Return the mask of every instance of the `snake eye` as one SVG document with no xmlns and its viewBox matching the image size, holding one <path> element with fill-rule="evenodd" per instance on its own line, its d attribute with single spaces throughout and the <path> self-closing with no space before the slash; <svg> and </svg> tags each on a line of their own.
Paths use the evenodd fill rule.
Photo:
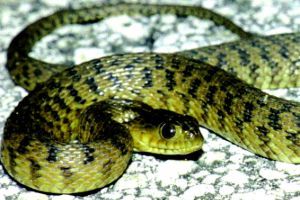
<svg viewBox="0 0 300 200">
<path fill-rule="evenodd" d="M 176 130 L 175 126 L 171 124 L 163 124 L 162 126 L 161 124 L 160 132 L 162 137 L 166 139 L 169 139 L 175 136 Z"/>
</svg>

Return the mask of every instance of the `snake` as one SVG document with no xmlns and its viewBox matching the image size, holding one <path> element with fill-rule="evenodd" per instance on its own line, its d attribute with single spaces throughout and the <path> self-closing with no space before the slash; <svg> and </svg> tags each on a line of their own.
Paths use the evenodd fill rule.
<svg viewBox="0 0 300 200">
<path fill-rule="evenodd" d="M 208 9 L 199 6 L 137 4 L 119 3 L 85 8 L 60 10 L 27 26 L 12 39 L 7 51 L 7 68 L 13 81 L 27 90 L 29 94 L 19 103 L 6 121 L 1 144 L 1 162 L 7 172 L 14 180 L 28 188 L 42 192 L 60 194 L 80 193 L 100 189 L 116 181 L 125 171 L 134 151 L 171 155 L 185 155 L 201 150 L 204 141 L 199 127 L 205 127 L 225 139 L 259 156 L 272 160 L 295 164 L 300 163 L 300 103 L 270 95 L 261 90 L 268 89 L 300 87 L 300 32 L 264 36 L 245 31 L 229 19 Z M 240 37 L 235 41 L 171 53 L 142 52 L 138 53 L 125 53 L 107 56 L 72 66 L 50 63 L 33 58 L 29 54 L 37 41 L 49 34 L 56 28 L 69 24 L 87 24 L 97 22 L 109 17 L 123 14 L 146 16 L 170 14 L 180 17 L 194 16 L 200 19 L 211 20 L 214 24 L 224 27 Z"/>
</svg>

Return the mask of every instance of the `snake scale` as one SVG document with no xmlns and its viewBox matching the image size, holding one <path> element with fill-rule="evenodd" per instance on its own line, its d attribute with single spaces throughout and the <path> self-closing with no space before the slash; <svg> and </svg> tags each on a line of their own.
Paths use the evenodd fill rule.
<svg viewBox="0 0 300 200">
<path fill-rule="evenodd" d="M 1 147 L 1 160 L 7 172 L 20 183 L 38 191 L 53 193 L 75 193 L 89 191 L 103 187 L 114 181 L 124 173 L 133 151 L 148 152 L 162 154 L 187 154 L 201 149 L 203 140 L 198 126 L 206 127 L 229 141 L 258 155 L 274 160 L 291 163 L 300 163 L 300 103 L 271 96 L 260 89 L 300 87 L 300 33 L 295 33 L 267 36 L 259 36 L 245 31 L 226 18 L 211 11 L 200 7 L 167 5 L 119 4 L 73 10 L 60 10 L 29 25 L 13 39 L 8 49 L 7 60 L 7 68 L 14 82 L 31 92 L 20 102 L 6 122 Z M 114 55 L 92 60 L 73 67 L 67 67 L 62 64 L 51 64 L 32 58 L 29 54 L 35 43 L 58 27 L 75 23 L 84 24 L 96 22 L 108 17 L 122 14 L 148 16 L 158 14 L 173 14 L 179 17 L 193 16 L 213 21 L 217 25 L 222 25 L 242 38 L 232 42 L 169 54 L 157 53 L 131 53 Z"/>
</svg>

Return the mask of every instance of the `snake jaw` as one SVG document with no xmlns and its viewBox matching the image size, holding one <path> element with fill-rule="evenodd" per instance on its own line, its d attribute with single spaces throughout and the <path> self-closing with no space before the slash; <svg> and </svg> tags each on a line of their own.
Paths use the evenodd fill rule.
<svg viewBox="0 0 300 200">
<path fill-rule="evenodd" d="M 167 146 L 166 143 L 161 143 L 157 145 L 150 145 L 147 143 L 139 142 L 138 144 L 136 143 L 133 145 L 135 146 L 134 151 L 141 152 L 145 152 L 157 154 L 170 155 L 185 155 L 198 151 L 202 149 L 202 143 L 193 142 L 189 144 L 179 146 L 175 148 L 173 147 Z"/>
</svg>

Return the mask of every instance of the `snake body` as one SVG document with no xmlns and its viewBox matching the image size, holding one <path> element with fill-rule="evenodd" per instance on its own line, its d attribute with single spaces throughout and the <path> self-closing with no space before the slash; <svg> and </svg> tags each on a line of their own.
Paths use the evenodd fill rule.
<svg viewBox="0 0 300 200">
<path fill-rule="evenodd" d="M 300 104 L 264 93 L 261 89 L 289 87 L 300 87 L 300 33 L 296 33 L 268 36 L 258 36 L 244 31 L 229 20 L 211 11 L 198 7 L 163 5 L 120 4 L 116 5 L 104 5 L 98 8 L 59 11 L 28 26 L 14 38 L 8 49 L 7 67 L 14 81 L 31 92 L 19 104 L 6 122 L 1 149 L 1 161 L 8 173 L 19 182 L 29 187 L 43 192 L 60 193 L 74 193 L 87 191 L 103 187 L 118 178 L 125 170 L 133 150 L 166 154 L 186 154 L 200 149 L 202 145 L 202 137 L 198 129 L 199 125 L 206 127 L 235 144 L 256 154 L 271 159 L 291 163 L 300 163 Z M 211 20 L 218 25 L 222 25 L 240 36 L 241 40 L 223 44 L 169 54 L 147 53 L 134 53 L 115 55 L 92 60 L 73 67 L 47 63 L 28 56 L 35 42 L 56 28 L 66 24 L 77 23 L 89 23 L 101 20 L 106 17 L 120 14 L 151 16 L 155 14 L 172 14 L 182 17 L 190 15 Z"/>
</svg>

